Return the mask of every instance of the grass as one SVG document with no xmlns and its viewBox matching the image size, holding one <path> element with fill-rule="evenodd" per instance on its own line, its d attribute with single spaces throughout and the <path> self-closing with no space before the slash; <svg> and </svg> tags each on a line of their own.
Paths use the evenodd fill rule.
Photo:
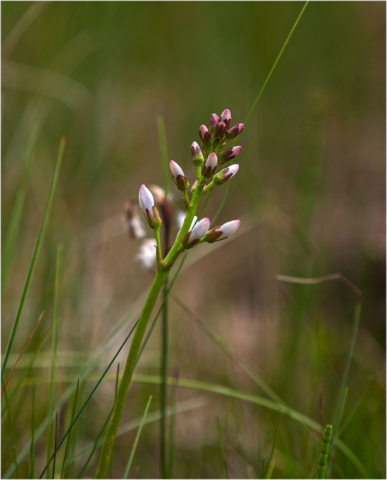
<svg viewBox="0 0 387 480">
<path fill-rule="evenodd" d="M 154 16 L 142 4 L 117 5 L 26 7 L 2 6 L 6 59 L 5 74 L 10 79 L 13 65 L 25 59 L 42 74 L 48 65 L 92 93 L 93 111 L 66 96 L 68 108 L 40 95 L 48 78 L 40 77 L 38 95 L 5 88 L 3 134 L 3 216 L 6 226 L 3 244 L 2 283 L 3 315 L 3 478 L 94 476 L 97 459 L 118 387 L 119 373 L 111 370 L 122 362 L 147 292 L 147 278 L 132 262 L 134 247 L 121 236 L 98 237 L 96 222 L 115 216 L 125 196 L 135 193 L 137 183 L 159 182 L 169 191 L 168 158 L 176 158 L 191 179 L 189 145 L 205 112 L 230 107 L 237 122 L 244 118 L 237 111 L 248 111 L 238 176 L 202 206 L 214 225 L 247 212 L 237 236 L 208 250 L 204 245 L 184 256 L 171 274 L 138 357 L 138 364 L 109 470 L 110 478 L 197 477 L 309 478 L 315 474 L 326 423 L 334 425 L 324 477 L 356 478 L 385 477 L 385 414 L 383 317 L 385 292 L 376 281 L 385 261 L 376 244 L 377 209 L 383 209 L 373 171 L 382 179 L 383 168 L 374 160 L 376 149 L 369 148 L 369 164 L 364 165 L 359 155 L 370 142 L 357 119 L 371 119 L 372 145 L 378 145 L 378 84 L 363 72 L 376 71 L 369 62 L 376 57 L 378 26 L 367 32 L 353 5 L 323 5 L 219 4 L 206 4 L 204 12 L 195 5 L 154 5 Z M 58 178 L 64 147 L 62 139 L 52 178 L 51 151 L 62 132 L 67 136 L 66 159 Z M 194 24 L 213 38 L 187 34 Z M 342 282 L 356 295 L 355 313 L 352 298 L 339 288 Z M 364 7 L 364 17 L 374 27 L 371 7 Z M 102 48 L 85 57 L 89 45 L 97 45 L 97 36 Z M 256 98 L 248 83 L 262 85 Z M 158 146 L 153 112 L 158 112 Z M 320 278 L 316 276 L 331 271 L 346 272 Z M 38 137 L 32 125 L 38 125 L 44 116 Z M 142 96 L 128 97 L 128 91 L 142 92 Z M 174 206 L 183 205 L 175 191 Z M 62 84 L 54 97 L 67 90 Z M 168 127 L 168 154 L 164 121 Z M 283 31 L 291 30 L 283 44 Z M 283 281 L 305 285 L 282 285 Z M 160 331 L 155 327 L 161 315 Z"/>
</svg>

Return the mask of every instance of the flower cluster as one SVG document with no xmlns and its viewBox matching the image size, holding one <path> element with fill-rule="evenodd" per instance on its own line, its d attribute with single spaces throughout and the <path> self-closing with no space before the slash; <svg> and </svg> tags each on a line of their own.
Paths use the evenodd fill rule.
<svg viewBox="0 0 387 480">
<path fill-rule="evenodd" d="M 199 243 L 212 243 L 225 239 L 234 233 L 239 228 L 240 220 L 233 220 L 210 230 L 210 221 L 207 217 L 198 220 L 195 214 L 201 198 L 215 187 L 222 185 L 236 175 L 239 169 L 239 165 L 235 164 L 224 168 L 216 174 L 217 168 L 235 158 L 242 150 L 242 146 L 233 146 L 226 148 L 227 142 L 237 139 L 245 126 L 240 122 L 231 127 L 231 112 L 227 108 L 220 116 L 212 114 L 209 120 L 209 127 L 201 125 L 199 129 L 199 134 L 201 146 L 195 141 L 191 144 L 191 154 L 196 173 L 196 179 L 188 192 L 190 184 L 182 168 L 172 159 L 169 164 L 173 180 L 178 190 L 182 192 L 186 210 L 184 217 L 180 214 L 181 224 L 174 243 L 167 254 L 165 260 L 162 259 L 160 241 L 160 228 L 163 222 L 169 223 L 165 227 L 170 228 L 171 221 L 166 222 L 164 204 L 165 193 L 161 188 L 153 185 L 148 188 L 142 184 L 139 193 L 139 204 L 147 223 L 155 232 L 156 240 L 144 240 L 140 252 L 137 257 L 148 270 L 157 258 L 158 268 L 169 269 L 182 251 L 193 247 Z M 136 214 L 132 211 L 131 216 L 127 215 L 127 224 L 132 236 L 134 230 L 140 231 Z M 161 216 L 155 202 L 161 209 Z M 131 225 L 135 219 L 135 226 Z M 138 239 L 144 235 L 137 235 Z"/>
</svg>

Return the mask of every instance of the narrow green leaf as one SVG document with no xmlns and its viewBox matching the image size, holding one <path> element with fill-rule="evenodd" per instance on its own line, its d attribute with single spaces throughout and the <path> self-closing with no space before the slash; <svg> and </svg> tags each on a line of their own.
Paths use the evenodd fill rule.
<svg viewBox="0 0 387 480">
<path fill-rule="evenodd" d="M 278 415 L 275 430 L 272 446 L 270 454 L 269 461 L 268 459 L 269 469 L 273 458 L 275 447 L 278 431 L 279 424 L 281 415 L 281 412 L 278 413 Z M 271 477 L 266 477 L 269 478 Z"/>
<path fill-rule="evenodd" d="M 166 196 L 169 192 L 169 181 L 170 175 L 169 170 L 167 148 L 167 143 L 165 129 L 165 125 L 164 120 L 162 116 L 158 116 L 157 121 L 158 127 L 159 143 L 160 157 L 162 166 L 163 178 L 163 185 Z"/>
<path fill-rule="evenodd" d="M 133 459 L 137 446 L 141 433 L 148 411 L 152 398 L 152 396 L 150 396 L 148 401 L 138 430 L 131 451 L 125 470 L 123 478 L 127 480 L 129 472 Z M 165 411 L 161 413 L 163 414 L 161 415 L 165 415 Z"/>
<path fill-rule="evenodd" d="M 60 479 L 65 478 L 63 477 L 64 473 L 64 469 L 66 461 L 71 435 L 71 429 L 70 431 L 67 440 L 64 456 L 63 461 L 61 472 Z M 78 379 L 74 402 L 71 420 L 70 424 L 71 423 L 72 423 L 74 419 L 76 404 L 79 388 L 79 379 Z"/>
<path fill-rule="evenodd" d="M 35 386 L 33 386 L 32 389 L 32 403 L 31 424 L 31 439 L 30 460 L 30 478 L 33 479 L 35 478 L 35 444 L 34 440 L 35 430 Z"/>
<path fill-rule="evenodd" d="M 19 464 L 17 459 L 16 448 L 16 437 L 14 427 L 11 410 L 10 407 L 10 403 L 8 397 L 7 388 L 3 387 L 4 397 L 5 399 L 6 409 L 8 413 L 8 420 L 11 439 L 11 446 L 15 465 L 18 478 L 20 478 L 19 471 Z"/>
<path fill-rule="evenodd" d="M 3 378 L 5 370 L 17 331 L 19 323 L 28 291 L 39 253 L 53 200 L 56 187 L 65 146 L 65 139 L 63 136 L 60 142 L 58 155 L 47 201 L 44 214 L 30 263 L 22 293 L 7 345 L 2 366 L 1 378 Z"/>
<path fill-rule="evenodd" d="M 216 418 L 217 422 L 217 431 L 219 447 L 220 449 L 222 462 L 225 470 L 226 478 L 229 479 L 229 477 L 227 463 L 225 455 L 223 441 L 221 433 L 221 429 L 218 415 Z"/>
<path fill-rule="evenodd" d="M 58 330 L 59 314 L 58 316 L 59 306 L 60 287 L 62 264 L 62 257 L 63 251 L 62 246 L 58 245 L 57 249 L 56 262 L 55 283 L 54 306 L 53 329 L 51 359 L 51 365 L 50 380 L 49 395 L 48 414 L 49 418 L 52 418 L 54 410 L 55 396 L 55 382 L 54 382 L 56 367 L 58 340 Z M 47 431 L 46 454 L 47 463 L 50 457 L 52 436 L 52 425 L 50 421 Z M 47 470 L 47 479 L 49 473 Z"/>
<path fill-rule="evenodd" d="M 37 128 L 33 127 L 31 133 L 27 147 L 27 153 L 22 175 L 22 180 L 18 190 L 11 214 L 10 220 L 5 239 L 2 257 L 1 272 L 1 287 L 3 291 L 5 287 L 8 271 L 12 260 L 14 248 L 16 242 L 27 191 L 29 178 L 34 152 L 37 135 Z"/>
<path fill-rule="evenodd" d="M 55 479 L 56 463 L 57 442 L 58 432 L 58 414 L 59 413 L 55 412 L 55 419 L 54 446 L 53 462 L 52 479 Z"/>
</svg>

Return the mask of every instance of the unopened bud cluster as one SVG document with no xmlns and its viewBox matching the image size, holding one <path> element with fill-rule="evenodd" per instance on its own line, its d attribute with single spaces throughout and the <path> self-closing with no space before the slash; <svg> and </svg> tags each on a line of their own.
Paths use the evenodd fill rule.
<svg viewBox="0 0 387 480">
<path fill-rule="evenodd" d="M 209 126 L 201 125 L 199 129 L 200 145 L 195 140 L 191 146 L 191 154 L 196 173 L 196 178 L 189 191 L 190 184 L 182 168 L 173 159 L 169 163 L 172 178 L 178 190 L 182 192 L 187 212 L 181 225 L 175 241 L 167 260 L 176 252 L 176 258 L 181 250 L 193 248 L 196 244 L 205 242 L 212 243 L 225 239 L 234 233 L 239 228 L 240 220 L 231 221 L 210 230 L 210 222 L 208 218 L 197 219 L 194 215 L 199 204 L 201 197 L 212 190 L 216 186 L 220 186 L 235 176 L 240 166 L 236 164 L 225 167 L 216 174 L 218 167 L 237 157 L 242 150 L 242 146 L 232 146 L 226 147 L 227 142 L 236 139 L 243 130 L 244 126 L 241 122 L 231 126 L 232 119 L 230 110 L 226 109 L 220 116 L 214 113 L 209 117 Z M 164 191 L 159 187 L 142 185 L 139 194 L 139 203 L 149 226 L 155 230 L 156 238 L 159 242 L 159 232 L 162 222 L 158 211 L 155 205 L 155 200 L 159 206 L 164 200 Z M 159 266 L 164 267 L 162 259 L 157 261 Z M 162 207 L 163 218 L 166 216 Z"/>
</svg>

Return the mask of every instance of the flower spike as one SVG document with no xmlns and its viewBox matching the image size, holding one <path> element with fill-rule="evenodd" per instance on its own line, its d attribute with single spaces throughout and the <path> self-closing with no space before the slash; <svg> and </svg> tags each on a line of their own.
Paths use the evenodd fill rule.
<svg viewBox="0 0 387 480">
<path fill-rule="evenodd" d="M 221 185 L 223 184 L 230 179 L 237 173 L 239 169 L 239 165 L 235 164 L 233 166 L 227 167 L 222 170 L 217 174 L 214 176 L 213 181 L 215 185 Z"/>
<path fill-rule="evenodd" d="M 195 245 L 205 236 L 208 231 L 210 224 L 210 220 L 207 218 L 202 218 L 192 229 L 192 223 L 191 226 L 192 230 L 191 230 L 181 239 L 182 243 L 186 249 L 190 249 Z"/>
<path fill-rule="evenodd" d="M 218 163 L 216 154 L 214 153 L 210 153 L 212 154 L 209 154 L 202 167 L 201 172 L 203 176 L 203 177 L 207 178 L 211 177 L 214 173 L 217 167 L 217 163 Z"/>
<path fill-rule="evenodd" d="M 154 200 L 153 196 L 148 188 L 144 185 L 142 185 L 139 192 L 139 203 L 142 210 L 148 223 L 151 228 L 160 227 L 162 223 L 159 213 L 157 209 L 154 205 Z"/>
<path fill-rule="evenodd" d="M 226 223 L 221 226 L 216 227 L 212 230 L 208 231 L 203 240 L 209 243 L 213 243 L 217 241 L 223 240 L 227 238 L 231 235 L 236 232 L 240 225 L 240 220 L 235 220 Z"/>
<path fill-rule="evenodd" d="M 170 168 L 172 175 L 173 180 L 177 187 L 180 191 L 186 191 L 189 186 L 189 183 L 183 171 L 179 165 L 175 162 L 172 159 L 169 163 Z"/>
</svg>

